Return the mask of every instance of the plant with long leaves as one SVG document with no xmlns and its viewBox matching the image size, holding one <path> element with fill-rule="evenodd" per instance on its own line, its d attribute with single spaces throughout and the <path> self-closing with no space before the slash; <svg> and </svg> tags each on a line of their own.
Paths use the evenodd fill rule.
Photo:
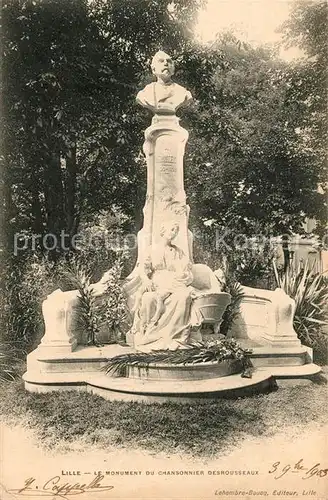
<svg viewBox="0 0 328 500">
<path fill-rule="evenodd" d="M 281 288 L 291 297 L 295 300 L 295 304 L 294 327 L 300 340 L 305 344 L 311 347 L 315 347 L 319 346 L 324 337 L 327 337 L 324 327 L 328 326 L 327 315 L 328 289 L 328 283 L 326 278 L 321 274 L 314 272 L 313 267 L 311 269 L 307 260 L 303 268 L 299 264 L 296 270 L 289 268 L 281 278 L 278 273 L 274 262 L 274 267 L 277 284 Z"/>
<path fill-rule="evenodd" d="M 176 365 L 199 364 L 209 362 L 215 362 L 219 363 L 225 360 L 229 360 L 240 363 L 244 377 L 251 377 L 253 366 L 249 357 L 251 350 L 243 349 L 235 339 L 225 339 L 220 341 L 219 340 L 204 342 L 194 342 L 187 345 L 182 345 L 183 348 L 174 351 L 170 350 L 163 350 L 153 351 L 149 353 L 137 352 L 124 354 L 111 358 L 108 362 L 102 369 L 108 374 L 128 377 L 130 368 L 133 367 L 149 369 L 150 365 L 159 363 Z"/>
<path fill-rule="evenodd" d="M 19 349 L 9 342 L 0 342 L 0 383 L 3 383 L 7 381 L 11 381 L 15 379 L 16 373 L 16 366 L 20 359 L 18 355 Z"/>
<path fill-rule="evenodd" d="M 87 332 L 87 345 L 100 345 L 97 340 L 101 327 L 105 324 L 109 332 L 113 332 L 114 342 L 124 342 L 124 334 L 130 319 L 126 301 L 122 286 L 122 277 L 126 256 L 122 251 L 117 256 L 111 268 L 103 275 L 103 292 L 100 298 L 91 285 L 93 271 L 89 269 L 85 263 L 77 258 L 74 258 L 62 268 L 61 276 L 66 285 L 73 289 L 77 289 L 79 293 L 79 301 L 77 318 L 78 322 L 77 326 Z"/>
<path fill-rule="evenodd" d="M 78 298 L 79 298 L 77 316 L 77 326 L 87 332 L 87 345 L 98 345 L 96 337 L 99 332 L 99 319 L 96 310 L 97 309 L 96 298 L 94 292 L 90 287 L 92 273 L 85 265 L 79 262 L 77 258 L 72 258 L 61 271 L 61 276 L 65 283 L 72 289 L 76 289 L 79 293 Z"/>
<path fill-rule="evenodd" d="M 114 337 L 114 341 L 118 341 L 120 343 L 125 341 L 124 336 L 129 324 L 130 319 L 130 314 L 128 310 L 126 297 L 123 291 L 122 282 L 122 277 L 126 256 L 123 252 L 117 258 L 107 274 L 106 283 L 105 299 L 96 311 L 100 322 L 104 322 L 109 330 L 111 331 Z"/>
<path fill-rule="evenodd" d="M 221 268 L 223 272 L 224 276 L 224 283 L 222 291 L 229 293 L 231 296 L 231 303 L 227 307 L 223 315 L 223 320 L 220 327 L 220 333 L 226 335 L 231 329 L 240 311 L 240 305 L 243 298 L 244 294 L 242 287 L 240 283 L 236 278 L 236 272 L 231 270 L 231 263 L 230 266 L 227 258 L 223 258 Z"/>
</svg>

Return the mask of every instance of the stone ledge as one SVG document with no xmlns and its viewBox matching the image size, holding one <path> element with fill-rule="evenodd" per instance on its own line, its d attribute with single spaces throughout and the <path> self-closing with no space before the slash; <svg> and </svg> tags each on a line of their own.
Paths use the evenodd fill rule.
<svg viewBox="0 0 328 500">
<path fill-rule="evenodd" d="M 95 347 L 85 347 L 64 356 L 60 353 L 55 354 L 54 352 L 46 353 L 43 349 L 40 353 L 36 350 L 28 356 L 27 362 L 28 370 L 38 371 L 52 373 L 67 373 L 85 371 L 97 371 L 107 363 L 112 357 L 123 354 L 127 354 L 135 352 L 133 348 L 120 346 L 111 345 L 99 348 Z M 255 368 L 266 367 L 291 366 L 301 366 L 313 361 L 311 355 L 306 347 L 295 348 L 291 349 L 276 348 L 254 347 L 250 356 Z M 174 371 L 185 372 L 189 370 L 190 366 L 179 366 L 175 365 L 171 368 L 164 364 L 157 364 L 156 368 L 164 372 Z M 218 366 L 216 363 L 215 364 L 192 365 L 192 369 L 199 373 L 202 371 L 209 373 L 205 377 L 209 376 L 210 366 Z"/>
<path fill-rule="evenodd" d="M 222 391 L 232 390 L 256 385 L 262 382 L 267 381 L 272 378 L 270 373 L 256 372 L 252 378 L 242 378 L 240 374 L 236 374 L 225 377 L 214 378 L 206 380 L 178 381 L 174 380 L 166 381 L 154 381 L 125 378 L 114 378 L 103 376 L 92 378 L 87 384 L 96 387 L 106 388 L 113 391 L 124 392 L 129 392 L 141 394 L 183 395 L 184 394 L 205 395 L 209 393 L 218 393 Z"/>
<path fill-rule="evenodd" d="M 243 378 L 238 374 L 231 375 L 227 377 L 220 377 L 203 380 L 194 380 L 184 381 L 178 380 L 152 381 L 141 379 L 136 379 L 121 377 L 113 377 L 95 372 L 63 373 L 43 373 L 30 371 L 23 374 L 23 380 L 27 383 L 33 385 L 43 385 L 48 386 L 59 385 L 63 386 L 84 385 L 96 385 L 100 382 L 104 388 L 109 388 L 109 385 L 117 390 L 124 390 L 124 387 L 138 387 L 141 389 L 159 387 L 169 388 L 169 392 L 178 392 L 183 387 L 189 386 L 194 392 L 200 390 L 203 386 L 209 389 L 213 387 L 220 388 L 236 387 L 240 387 L 248 385 L 262 379 L 273 377 L 276 379 L 287 379 L 310 378 L 322 373 L 322 368 L 314 363 L 311 363 L 301 366 L 258 368 L 251 379 Z"/>
<path fill-rule="evenodd" d="M 297 385 L 304 383 L 314 383 L 310 380 L 321 372 L 321 368 L 312 363 L 306 365 L 294 367 L 274 367 L 260 368 L 255 371 L 252 378 L 242 378 L 240 374 L 236 374 L 228 376 L 202 380 L 148 380 L 117 377 L 113 377 L 97 372 L 63 373 L 43 373 L 30 371 L 24 374 L 25 388 L 31 392 L 45 392 L 78 390 L 96 394 L 109 400 L 137 401 L 150 403 L 155 402 L 175 401 L 183 403 L 200 402 L 222 398 L 232 398 L 250 396 L 276 389 L 288 382 Z"/>
<path fill-rule="evenodd" d="M 26 389 L 32 392 L 44 392 L 68 390 L 88 391 L 111 400 L 162 402 L 168 400 L 185 402 L 232 397 L 241 397 L 269 390 L 286 383 L 297 385 L 306 381 L 312 383 L 310 378 L 320 373 L 321 368 L 312 363 L 311 350 L 303 346 L 296 348 L 267 348 L 263 346 L 253 347 L 252 359 L 255 369 L 252 379 L 242 378 L 240 373 L 227 373 L 214 369 L 219 365 L 210 362 L 203 365 L 181 366 L 175 365 L 169 377 L 165 376 L 165 372 L 170 372 L 170 367 L 158 365 L 155 369 L 162 372 L 160 377 L 151 377 L 144 373 L 142 377 L 133 378 L 111 377 L 100 370 L 106 361 L 119 354 L 134 352 L 133 348 L 117 345 L 78 347 L 76 351 L 64 355 L 60 352 L 56 355 L 51 348 L 49 354 L 43 349 L 39 353 L 37 349 L 28 356 L 28 368 L 23 377 Z"/>
<path fill-rule="evenodd" d="M 270 367 L 270 370 L 273 376 L 277 379 L 282 379 L 280 378 L 289 379 L 296 379 L 301 377 L 304 378 L 313 376 L 317 375 L 322 372 L 321 367 L 313 363 L 308 363 L 301 366 L 280 366 Z M 258 372 L 262 371 L 259 367 Z M 264 372 L 268 370 L 263 370 Z"/>
<path fill-rule="evenodd" d="M 110 400 L 142 401 L 151 402 L 164 402 L 169 400 L 181 402 L 187 402 L 196 401 L 205 402 L 209 399 L 232 397 L 238 397 L 255 394 L 270 390 L 276 389 L 275 379 L 268 373 L 255 373 L 251 379 L 242 378 L 240 374 L 227 377 L 214 379 L 193 381 L 148 381 L 125 378 L 114 378 L 104 375 L 93 374 L 73 377 L 73 373 L 68 379 L 63 373 L 61 377 L 52 377 L 48 375 L 36 374 L 24 375 L 25 388 L 31 392 L 46 393 L 44 392 L 58 391 L 81 390 L 96 394 Z"/>
<path fill-rule="evenodd" d="M 258 356 L 259 357 L 268 355 L 273 356 L 280 355 L 291 356 L 299 354 L 304 354 L 308 352 L 308 347 L 301 345 L 298 347 L 285 347 L 265 346 L 251 347 L 254 356 Z M 247 347 L 247 345 L 244 346 Z"/>
<path fill-rule="evenodd" d="M 251 347 L 252 351 L 250 357 L 253 363 L 256 368 L 273 367 L 295 367 L 304 365 L 312 362 L 312 349 L 302 345 L 300 347 L 288 348 L 278 347 L 267 347 L 263 346 Z M 247 347 L 247 345 L 243 345 L 243 347 Z"/>
<path fill-rule="evenodd" d="M 56 362 L 65 362 L 88 361 L 107 360 L 118 355 L 136 352 L 131 346 L 123 346 L 116 344 L 110 344 L 99 347 L 95 346 L 88 346 L 78 345 L 74 351 L 63 355 L 51 351 L 49 347 L 48 352 L 44 349 L 38 354 L 37 352 L 38 348 L 34 351 L 32 351 L 36 356 L 39 361 L 49 361 L 56 360 Z"/>
</svg>

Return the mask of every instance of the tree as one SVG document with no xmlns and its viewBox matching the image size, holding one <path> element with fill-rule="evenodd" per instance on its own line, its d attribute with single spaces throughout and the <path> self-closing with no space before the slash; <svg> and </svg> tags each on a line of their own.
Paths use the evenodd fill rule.
<svg viewBox="0 0 328 500">
<path fill-rule="evenodd" d="M 194 82 L 194 94 L 200 101 L 198 107 L 190 112 L 188 117 L 191 127 L 191 131 L 186 166 L 186 182 L 192 211 L 200 221 L 211 220 L 220 227 L 228 228 L 235 233 L 277 235 L 285 232 L 300 231 L 305 216 L 323 216 L 322 196 L 316 191 L 320 176 L 314 164 L 315 152 L 311 149 L 305 148 L 298 128 L 304 119 L 304 110 L 289 99 L 289 88 L 293 74 L 286 63 L 278 59 L 275 53 L 265 48 L 253 48 L 246 44 L 242 44 L 229 33 L 221 36 L 204 57 L 199 68 L 206 68 L 206 74 Z"/>
<path fill-rule="evenodd" d="M 296 61 L 290 81 L 288 97 L 293 106 L 303 109 L 303 120 L 298 123 L 298 133 L 303 142 L 303 147 L 312 152 L 313 164 L 318 172 L 321 193 L 327 189 L 327 151 L 326 147 L 328 138 L 327 107 L 328 55 L 326 46 L 328 35 L 328 26 L 327 22 L 328 12 L 327 2 L 321 1 L 298 0 L 295 4 L 290 17 L 280 29 L 284 34 L 284 42 L 287 47 L 294 46 L 300 47 L 304 53 L 303 57 Z M 326 217 L 318 216 L 318 231 L 322 230 L 322 223 Z"/>
<path fill-rule="evenodd" d="M 323 116 L 323 107 L 305 76 L 309 74 L 306 65 L 291 67 L 279 60 L 274 52 L 241 44 L 232 35 L 223 35 L 211 48 L 194 43 L 192 29 L 203 0 L 95 0 L 91 2 L 84 0 L 8 0 L 2 5 L 3 40 L 4 150 L 5 218 L 6 231 L 42 234 L 51 233 L 58 237 L 62 230 L 69 234 L 68 243 L 77 231 L 81 220 L 89 219 L 102 210 L 117 207 L 140 225 L 146 180 L 142 147 L 142 132 L 149 123 L 149 116 L 135 105 L 136 91 L 149 81 L 149 61 L 154 52 L 160 48 L 170 52 L 177 61 L 177 80 L 191 89 L 199 103 L 182 115 L 191 134 L 186 157 L 186 185 L 194 218 L 212 219 L 220 225 L 250 234 L 258 230 L 273 234 L 298 229 L 305 215 L 322 217 L 322 197 L 315 189 L 322 178 L 322 141 L 316 131 Z M 323 75 L 324 52 L 321 45 L 323 38 L 317 29 L 313 38 L 304 38 L 304 46 L 317 51 L 318 74 Z M 312 19 L 323 19 L 320 8 L 310 19 L 313 25 L 323 25 Z M 316 146 L 320 138 L 321 150 Z"/>
<path fill-rule="evenodd" d="M 103 80 L 107 69 L 101 50 L 101 41 L 94 26 L 89 23 L 87 2 L 76 0 L 67 3 L 56 0 L 52 2 L 11 1 L 4 4 L 3 11 L 4 42 L 3 47 L 3 92 L 6 97 L 4 110 L 5 124 L 6 163 L 10 190 L 9 199 L 6 207 L 16 232 L 24 230 L 38 234 L 50 233 L 58 237 L 62 229 L 72 234 L 76 230 L 75 205 L 77 177 L 76 158 L 77 135 L 86 133 L 88 126 L 88 118 L 97 100 L 99 92 L 94 80 Z"/>
<path fill-rule="evenodd" d="M 179 50 L 191 40 L 191 26 L 201 1 L 167 0 L 120 1 L 54 0 L 8 0 L 3 5 L 2 13 L 3 31 L 3 75 L 5 150 L 4 159 L 4 179 L 7 185 L 5 207 L 7 230 L 40 234 L 52 233 L 60 241 L 59 235 L 63 230 L 69 235 L 68 242 L 77 231 L 81 218 L 91 212 L 118 205 L 131 215 L 133 204 L 141 210 L 138 189 L 141 185 L 140 150 L 145 115 L 134 109 L 135 94 L 143 78 L 149 58 L 157 47 Z M 58 245 L 53 254 L 61 250 Z"/>
</svg>

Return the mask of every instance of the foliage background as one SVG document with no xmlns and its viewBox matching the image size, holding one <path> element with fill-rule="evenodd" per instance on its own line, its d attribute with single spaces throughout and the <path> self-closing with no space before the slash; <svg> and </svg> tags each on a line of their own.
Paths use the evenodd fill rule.
<svg viewBox="0 0 328 500">
<path fill-rule="evenodd" d="M 233 253 L 219 248 L 216 255 L 206 235 L 206 227 L 228 232 L 232 241 L 235 234 L 276 236 L 284 233 L 301 232 L 305 217 L 316 217 L 318 234 L 323 235 L 325 218 L 326 151 L 327 127 L 326 112 L 327 50 L 327 2 L 296 1 L 291 16 L 281 28 L 287 45 L 297 45 L 304 50 L 304 57 L 290 63 L 280 60 L 275 48 L 241 43 L 233 33 L 221 33 L 211 45 L 200 45 L 193 33 L 198 11 L 206 4 L 201 0 L 96 0 L 3 0 L 1 10 L 2 37 L 1 90 L 2 95 L 1 176 L 2 212 L 1 225 L 1 304 L 4 338 L 31 348 L 42 330 L 41 301 L 50 291 L 63 284 L 59 278 L 61 269 L 72 250 L 72 236 L 82 233 L 92 235 L 112 231 L 122 234 L 137 231 L 141 226 L 146 174 L 142 150 L 142 132 L 149 123 L 149 114 L 134 103 L 137 91 L 150 81 L 149 60 L 159 47 L 171 53 L 177 65 L 176 79 L 192 91 L 196 102 L 182 115 L 182 124 L 191 132 L 185 159 L 185 182 L 191 208 L 191 229 L 199 236 L 197 244 L 213 260 L 228 259 L 231 273 L 244 284 L 271 287 L 271 248 L 246 253 L 233 245 Z M 109 267 L 113 256 L 110 249 L 87 244 L 75 252 L 83 263 L 87 262 L 95 280 Z M 51 251 L 44 248 L 41 238 L 50 233 L 58 237 L 58 243 Z M 13 254 L 14 234 L 21 234 L 28 248 Z M 61 231 L 65 231 L 64 245 L 60 243 Z M 32 251 L 33 235 L 39 235 Z"/>
</svg>

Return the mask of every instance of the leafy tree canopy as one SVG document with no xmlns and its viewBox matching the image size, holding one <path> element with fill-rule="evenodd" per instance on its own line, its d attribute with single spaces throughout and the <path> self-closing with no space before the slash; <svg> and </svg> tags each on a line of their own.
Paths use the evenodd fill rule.
<svg viewBox="0 0 328 500">
<path fill-rule="evenodd" d="M 217 224 L 252 234 L 257 230 L 275 234 L 298 229 L 305 216 L 322 217 L 322 196 L 316 190 L 323 177 L 323 139 L 325 98 L 322 91 L 326 65 L 324 3 L 299 2 L 293 15 L 284 28 L 291 43 L 298 42 L 308 53 L 307 61 L 293 65 L 282 62 L 273 51 L 241 44 L 232 34 L 224 34 L 211 46 L 202 46 L 194 41 L 193 27 L 204 0 L 69 0 L 4 0 L 2 7 L 2 91 L 5 98 L 3 102 L 3 150 L 4 228 L 11 242 L 13 232 L 58 234 L 63 230 L 71 236 L 76 233 L 81 222 L 106 209 L 117 208 L 140 225 L 146 178 L 142 152 L 143 131 L 149 123 L 149 115 L 135 104 L 136 91 L 150 81 L 149 63 L 151 56 L 160 48 L 171 53 L 177 62 L 177 80 L 191 89 L 196 99 L 195 105 L 184 113 L 183 121 L 190 132 L 186 158 L 186 185 L 194 221 L 213 219 Z"/>
<path fill-rule="evenodd" d="M 259 232 L 275 235 L 295 230 L 299 231 L 305 215 L 323 217 L 322 196 L 316 190 L 321 176 L 317 164 L 317 155 L 313 148 L 308 146 L 299 130 L 308 116 L 307 106 L 290 98 L 290 91 L 295 71 L 268 49 L 256 48 L 241 43 L 231 34 L 225 34 L 218 39 L 210 57 L 217 57 L 217 63 L 195 86 L 196 96 L 201 95 L 199 106 L 189 116 L 192 128 L 187 165 L 187 178 L 190 203 L 195 210 L 195 215 L 201 220 L 211 220 L 220 226 L 228 227 L 236 233 L 241 232 L 251 235 Z"/>
</svg>

